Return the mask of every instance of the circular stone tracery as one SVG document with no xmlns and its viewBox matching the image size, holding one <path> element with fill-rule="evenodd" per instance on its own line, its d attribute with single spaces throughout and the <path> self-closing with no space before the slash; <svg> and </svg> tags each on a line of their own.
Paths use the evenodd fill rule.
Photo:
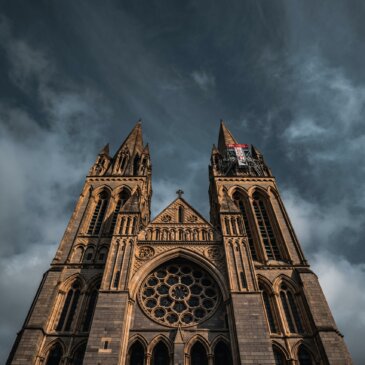
<svg viewBox="0 0 365 365">
<path fill-rule="evenodd" d="M 210 275 L 195 264 L 183 262 L 174 262 L 163 264 L 147 276 L 141 287 L 139 297 L 139 301 L 146 314 L 156 321 L 162 324 L 173 327 L 182 326 L 191 326 L 208 318 L 215 310 L 219 301 L 219 291 L 216 284 Z"/>
</svg>

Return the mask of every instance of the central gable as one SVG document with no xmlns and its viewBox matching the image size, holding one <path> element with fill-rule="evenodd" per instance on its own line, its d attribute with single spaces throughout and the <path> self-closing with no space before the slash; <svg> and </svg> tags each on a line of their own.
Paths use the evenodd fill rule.
<svg viewBox="0 0 365 365">
<path fill-rule="evenodd" d="M 167 207 L 160 213 L 158 214 L 152 222 L 152 224 L 202 224 L 212 226 L 203 217 L 182 198 L 177 198 Z"/>
</svg>

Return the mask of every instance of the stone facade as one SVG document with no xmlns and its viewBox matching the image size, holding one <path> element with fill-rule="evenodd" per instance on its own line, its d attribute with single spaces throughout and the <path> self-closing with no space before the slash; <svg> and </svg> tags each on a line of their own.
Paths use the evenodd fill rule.
<svg viewBox="0 0 365 365">
<path fill-rule="evenodd" d="M 44 276 L 24 324 L 17 337 L 7 363 L 12 365 L 47 364 L 122 365 L 271 364 L 320 364 L 343 365 L 352 363 L 342 335 L 337 328 L 316 276 L 309 268 L 279 194 L 276 183 L 260 152 L 253 145 L 239 145 L 222 122 L 219 135 L 218 147 L 213 147 L 209 171 L 210 223 L 177 193 L 178 197 L 152 221 L 150 217 L 151 189 L 151 165 L 148 145 L 143 145 L 141 123 L 137 124 L 114 156 L 110 157 L 108 145 L 100 152 L 86 179 L 84 187 L 50 268 Z"/>
</svg>

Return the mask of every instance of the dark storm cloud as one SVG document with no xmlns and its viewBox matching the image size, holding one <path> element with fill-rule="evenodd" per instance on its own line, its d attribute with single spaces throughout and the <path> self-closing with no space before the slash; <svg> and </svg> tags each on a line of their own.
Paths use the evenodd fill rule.
<svg viewBox="0 0 365 365">
<path fill-rule="evenodd" d="M 285 202 L 310 262 L 318 273 L 336 319 L 357 362 L 365 356 L 360 340 L 364 336 L 365 312 L 355 313 L 352 308 L 365 308 L 365 298 L 360 294 L 365 277 L 364 219 L 365 195 L 359 186 L 365 177 L 364 164 L 365 125 L 364 120 L 365 91 L 364 6 L 361 1 L 302 2 L 296 1 L 233 1 L 228 4 L 205 2 L 135 1 L 23 2 L 14 1 L 1 4 L 0 65 L 3 74 L 0 86 L 1 208 L 0 287 L 7 295 L 0 305 L 1 321 L 1 361 L 6 357 L 16 332 L 20 327 L 43 272 L 48 267 L 82 186 L 82 181 L 98 151 L 108 141 L 114 152 L 140 116 L 143 120 L 144 139 L 150 143 L 153 167 L 153 209 L 154 215 L 173 199 L 177 188 L 184 188 L 186 198 L 207 217 L 209 216 L 207 167 L 212 143 L 217 140 L 219 118 L 226 119 L 231 130 L 240 142 L 252 143 L 261 149 L 278 180 Z M 344 291 L 351 300 L 343 302 Z"/>
</svg>

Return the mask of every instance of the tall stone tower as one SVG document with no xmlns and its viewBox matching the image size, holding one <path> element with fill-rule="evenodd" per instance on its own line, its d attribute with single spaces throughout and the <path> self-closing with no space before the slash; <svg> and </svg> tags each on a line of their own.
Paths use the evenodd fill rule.
<svg viewBox="0 0 365 365">
<path fill-rule="evenodd" d="M 278 365 L 351 364 L 350 355 L 333 319 L 315 274 L 309 269 L 279 195 L 275 181 L 260 152 L 251 145 L 239 144 L 222 123 L 219 134 L 218 148 L 213 147 L 209 171 L 210 223 L 182 198 L 183 191 L 177 191 L 178 197 L 151 221 L 150 216 L 151 190 L 151 166 L 148 145 L 144 146 L 139 122 L 113 157 L 109 156 L 108 145 L 100 152 L 86 179 L 83 190 L 50 268 L 45 274 L 25 322 L 17 337 L 7 364 L 20 365 L 205 365 L 274 364 Z"/>
</svg>

